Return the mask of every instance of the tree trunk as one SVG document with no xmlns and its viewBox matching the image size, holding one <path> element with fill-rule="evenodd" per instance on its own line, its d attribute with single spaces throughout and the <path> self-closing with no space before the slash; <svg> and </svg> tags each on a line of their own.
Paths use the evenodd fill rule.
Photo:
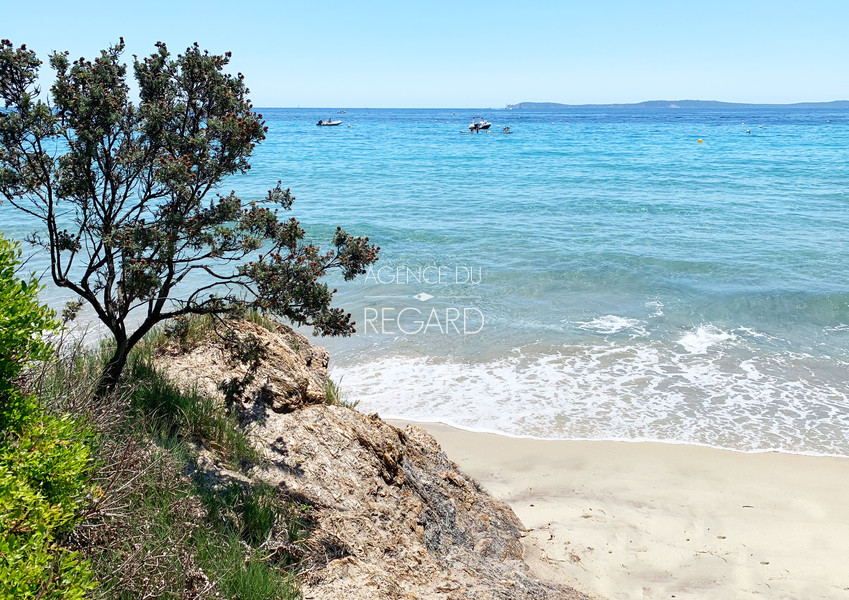
<svg viewBox="0 0 849 600">
<path fill-rule="evenodd" d="M 121 374 L 126 364 L 129 353 L 131 349 L 128 343 L 126 341 L 118 344 L 115 351 L 112 356 L 106 364 L 101 374 L 97 389 L 95 395 L 95 399 L 101 399 L 110 394 L 115 388 L 119 380 Z"/>
</svg>

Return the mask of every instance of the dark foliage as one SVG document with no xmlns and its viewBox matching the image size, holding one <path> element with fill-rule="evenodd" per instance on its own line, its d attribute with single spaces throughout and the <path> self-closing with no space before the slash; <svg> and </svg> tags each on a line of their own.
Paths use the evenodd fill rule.
<svg viewBox="0 0 849 600">
<path fill-rule="evenodd" d="M 70 60 L 67 53 L 54 53 L 49 61 L 57 76 L 45 102 L 36 84 L 40 61 L 31 50 L 0 41 L 0 94 L 6 110 L 0 112 L 0 196 L 41 222 L 44 228 L 31 239 L 50 253 L 53 283 L 76 293 L 111 331 L 116 350 L 104 369 L 99 395 L 114 389 L 130 351 L 155 324 L 183 315 L 202 314 L 224 315 L 255 308 L 313 328 L 320 335 L 347 335 L 355 331 L 349 314 L 331 305 L 333 292 L 321 278 L 335 268 L 349 281 L 377 259 L 379 248 L 338 228 L 328 252 L 304 241 L 305 233 L 295 218 L 282 219 L 279 211 L 290 211 L 294 196 L 278 182 L 262 201 L 245 202 L 233 191 L 224 195 L 214 192 L 227 177 L 250 169 L 249 158 L 268 130 L 261 116 L 253 111 L 242 76 L 224 73 L 230 54 L 212 55 L 195 45 L 173 58 L 162 42 L 148 58 L 134 58 L 133 71 L 140 92 L 137 104 L 130 99 L 126 65 L 122 63 L 123 39 L 93 60 Z M 186 277 L 202 273 L 207 284 L 191 288 Z"/>
</svg>

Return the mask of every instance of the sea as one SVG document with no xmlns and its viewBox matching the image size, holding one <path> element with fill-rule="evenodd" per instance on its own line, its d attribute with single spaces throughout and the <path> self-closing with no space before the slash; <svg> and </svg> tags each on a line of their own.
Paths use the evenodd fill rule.
<svg viewBox="0 0 849 600">
<path fill-rule="evenodd" d="M 296 197 L 292 212 L 316 243 L 328 244 L 337 225 L 380 246 L 380 262 L 353 282 L 331 277 L 336 303 L 351 313 L 358 330 L 352 337 L 315 339 L 331 351 L 331 374 L 359 410 L 389 418 L 445 423 L 464 429 L 543 439 L 653 441 L 702 445 L 748 452 L 773 451 L 849 457 L 849 109 L 566 109 L 555 111 L 486 109 L 313 109 L 260 109 L 269 127 L 267 140 L 256 149 L 251 170 L 224 183 L 247 200 L 260 200 L 279 179 Z M 21 239 L 35 227 L 7 204 L 0 206 L 0 232 Z M 488 133 L 470 134 L 468 126 L 477 115 L 493 123 Z M 58 307 L 68 296 L 48 286 L 44 299 Z M 43 273 L 45 258 L 36 252 L 27 266 Z M 317 120 L 341 119 L 338 127 L 316 127 Z"/>
</svg>

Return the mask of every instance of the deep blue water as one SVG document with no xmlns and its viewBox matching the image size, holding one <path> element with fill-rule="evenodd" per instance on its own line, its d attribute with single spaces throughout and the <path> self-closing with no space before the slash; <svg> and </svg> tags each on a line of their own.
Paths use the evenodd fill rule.
<svg viewBox="0 0 849 600">
<path fill-rule="evenodd" d="M 342 116 L 334 110 L 266 109 L 269 137 L 256 153 L 252 171 L 225 184 L 254 200 L 281 178 L 297 197 L 293 211 L 317 241 L 327 241 L 336 225 L 369 237 L 382 247 L 380 266 L 359 281 L 339 285 L 338 304 L 352 311 L 361 331 L 354 338 L 322 340 L 332 351 L 335 376 L 364 409 L 395 417 L 448 422 L 462 427 L 529 436 L 574 439 L 645 439 L 697 443 L 747 450 L 778 449 L 849 456 L 849 392 L 846 384 L 849 338 L 849 111 L 783 109 L 719 110 L 588 109 L 563 112 L 449 109 L 416 110 L 350 109 Z M 0 229 L 19 238 L 32 227 L 3 205 Z M 462 133 L 476 114 L 494 122 L 490 134 Z M 328 116 L 344 120 L 340 127 L 315 127 L 315 122 Z"/>
</svg>

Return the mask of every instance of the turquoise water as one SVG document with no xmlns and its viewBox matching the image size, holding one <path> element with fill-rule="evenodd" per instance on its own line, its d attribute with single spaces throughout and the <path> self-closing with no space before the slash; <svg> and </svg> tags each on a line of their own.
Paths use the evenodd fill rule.
<svg viewBox="0 0 849 600">
<path fill-rule="evenodd" d="M 359 281 L 339 285 L 338 303 L 352 312 L 361 332 L 351 338 L 321 340 L 333 353 L 333 374 L 364 410 L 390 417 L 447 422 L 464 428 L 543 438 L 655 440 L 694 443 L 750 451 L 770 449 L 849 456 L 849 391 L 846 384 L 849 341 L 849 113 L 818 110 L 622 110 L 551 112 L 491 110 L 349 110 L 342 116 L 333 111 L 268 109 L 269 138 L 257 151 L 252 172 L 226 184 L 256 199 L 279 178 L 296 194 L 294 212 L 318 241 L 327 240 L 336 225 L 369 237 L 382 247 L 380 266 Z M 29 226 L 3 205 L 1 229 L 19 238 Z M 494 123 L 491 134 L 460 133 L 478 113 Z M 344 120 L 340 128 L 315 127 L 315 121 L 331 116 Z"/>
</svg>

